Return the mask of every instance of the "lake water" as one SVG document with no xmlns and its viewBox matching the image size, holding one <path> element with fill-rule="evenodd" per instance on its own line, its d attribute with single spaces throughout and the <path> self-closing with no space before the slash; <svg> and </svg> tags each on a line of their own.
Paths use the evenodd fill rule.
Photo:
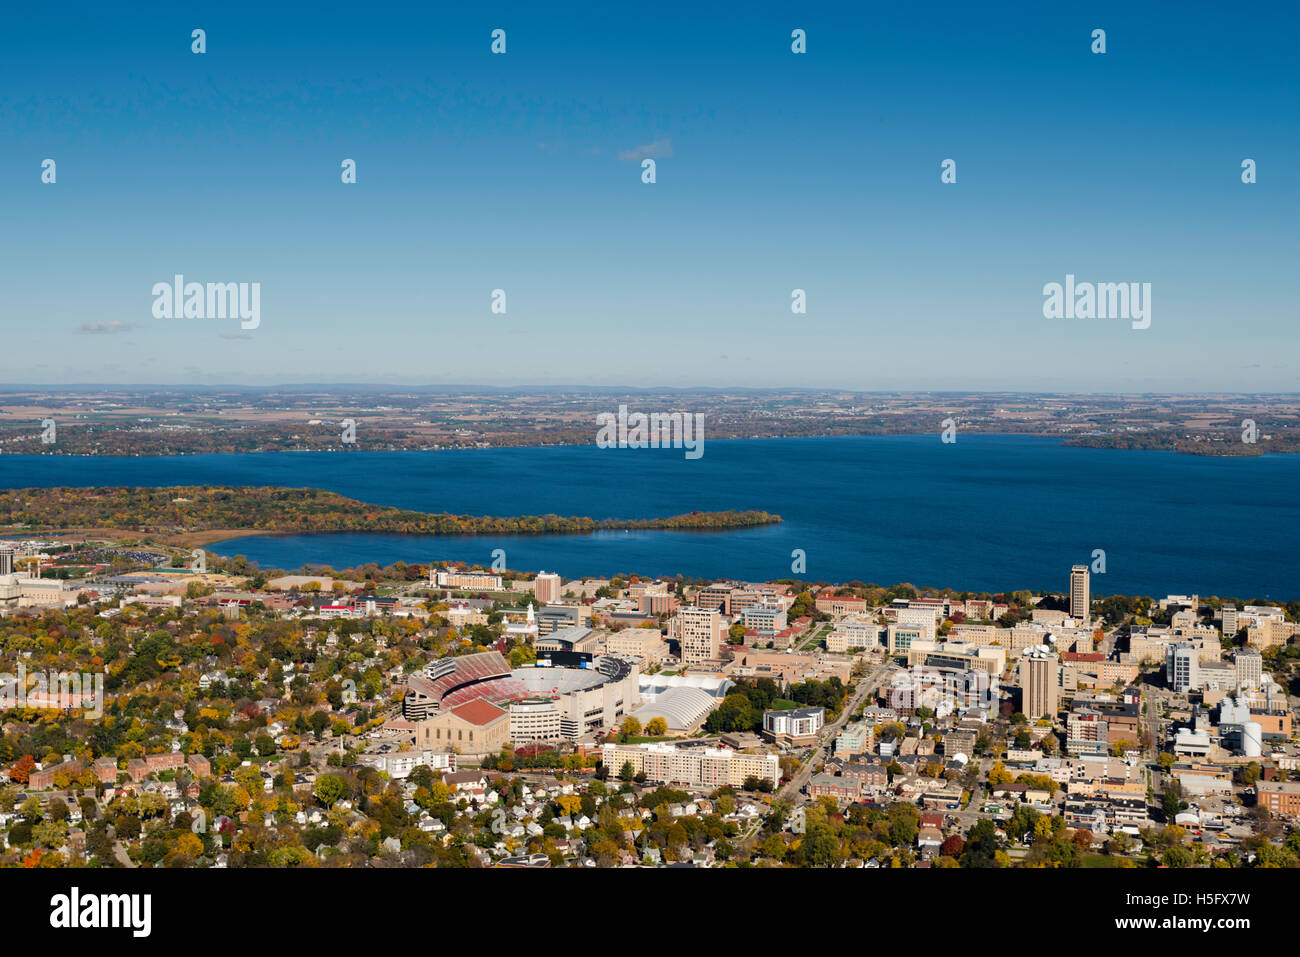
<svg viewBox="0 0 1300 957">
<path fill-rule="evenodd" d="M 625 573 L 766 579 L 791 577 L 792 550 L 806 553 L 806 579 L 946 586 L 971 590 L 1066 588 L 1070 564 L 1091 562 L 1095 548 L 1105 550 L 1106 575 L 1094 575 L 1093 593 L 1229 595 L 1240 598 L 1300 599 L 1299 505 L 1300 457 L 1208 458 L 1161 452 L 1067 448 L 1051 439 L 963 434 L 953 445 L 928 435 L 710 441 L 699 460 L 686 460 L 681 450 L 598 449 L 594 446 L 417 452 L 290 453 L 143 458 L 0 456 L 0 486 L 204 484 L 314 486 L 369 502 L 426 511 L 503 516 L 546 513 L 629 518 L 668 516 L 693 510 L 762 509 L 782 515 L 784 524 L 730 532 L 611 532 L 580 536 L 448 538 L 358 534 L 255 536 L 218 543 L 216 553 L 245 555 L 265 567 L 296 568 L 309 562 L 345 567 L 368 562 L 459 560 L 489 564 L 493 548 L 505 548 L 508 568 L 556 571 L 567 577 Z"/>
</svg>

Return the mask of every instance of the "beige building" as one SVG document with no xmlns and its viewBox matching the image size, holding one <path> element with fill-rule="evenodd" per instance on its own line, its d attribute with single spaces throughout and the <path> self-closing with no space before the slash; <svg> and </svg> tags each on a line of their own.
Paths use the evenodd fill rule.
<svg viewBox="0 0 1300 957">
<path fill-rule="evenodd" d="M 626 762 L 630 764 L 634 773 L 644 773 L 648 781 L 712 788 L 725 786 L 741 787 L 748 777 L 769 781 L 774 787 L 779 783 L 780 767 L 777 755 L 769 753 L 751 753 L 716 748 L 682 747 L 662 742 L 636 745 L 606 744 L 602 746 L 602 763 L 609 771 L 612 778 L 618 776 Z"/>
<path fill-rule="evenodd" d="M 1031 721 L 1045 717 L 1054 719 L 1058 710 L 1059 661 L 1053 652 L 1029 651 L 1020 660 L 1022 691 L 1022 711 Z"/>
<path fill-rule="evenodd" d="M 503 590 L 502 576 L 486 573 L 463 572 L 454 570 L 437 570 L 431 572 L 431 586 L 452 589 L 498 591 Z"/>
<path fill-rule="evenodd" d="M 1247 647 L 1260 651 L 1287 644 L 1288 640 L 1298 631 L 1296 624 L 1285 620 L 1267 619 L 1248 627 L 1246 643 Z"/>
<path fill-rule="evenodd" d="M 657 665 L 669 657 L 669 648 L 657 629 L 630 628 L 608 635 L 605 640 L 605 649 L 608 653 L 642 658 L 648 664 Z"/>
<path fill-rule="evenodd" d="M 453 751 L 461 755 L 478 757 L 499 752 L 509 739 L 509 713 L 481 699 L 475 699 L 451 709 L 415 723 L 417 749 L 439 752 Z"/>
<path fill-rule="evenodd" d="M 1087 565 L 1075 565 L 1071 568 L 1070 579 L 1070 615 L 1085 622 L 1090 621 L 1090 573 Z"/>
<path fill-rule="evenodd" d="M 723 640 L 724 626 L 721 614 L 715 609 L 707 609 L 691 606 L 681 609 L 670 624 L 670 637 L 676 637 L 680 644 L 682 663 L 687 666 L 718 658 Z"/>
<path fill-rule="evenodd" d="M 826 647 L 829 652 L 844 653 L 860 649 L 875 649 L 881 647 L 881 627 L 876 620 L 875 616 L 869 613 L 860 613 L 850 615 L 840 620 L 826 637 Z"/>
</svg>

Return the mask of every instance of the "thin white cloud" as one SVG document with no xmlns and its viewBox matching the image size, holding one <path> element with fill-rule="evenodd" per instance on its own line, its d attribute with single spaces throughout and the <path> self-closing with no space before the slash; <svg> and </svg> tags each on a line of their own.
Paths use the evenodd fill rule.
<svg viewBox="0 0 1300 957">
<path fill-rule="evenodd" d="M 107 322 L 83 323 L 78 331 L 84 334 L 91 334 L 95 335 L 123 333 L 130 331 L 132 327 L 130 324 L 115 320 Z"/>
<path fill-rule="evenodd" d="M 670 158 L 674 156 L 671 137 L 660 137 L 650 143 L 630 150 L 620 152 L 619 156 L 620 160 L 629 161 L 638 161 L 648 158 Z"/>
</svg>

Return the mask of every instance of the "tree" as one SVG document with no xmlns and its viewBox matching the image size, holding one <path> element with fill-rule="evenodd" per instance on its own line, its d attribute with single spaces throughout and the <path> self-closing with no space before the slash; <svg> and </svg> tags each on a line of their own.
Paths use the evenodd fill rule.
<svg viewBox="0 0 1300 957">
<path fill-rule="evenodd" d="M 1167 822 L 1172 824 L 1178 814 L 1186 808 L 1186 804 L 1181 799 L 1178 789 L 1172 786 L 1166 788 L 1162 796 L 1162 808 Z"/>
<path fill-rule="evenodd" d="M 639 735 L 642 729 L 640 721 L 634 717 L 629 716 L 625 718 L 620 727 L 621 732 L 625 738 L 630 738 Z"/>
<path fill-rule="evenodd" d="M 620 779 L 625 782 L 631 782 L 635 775 L 635 770 L 631 760 L 624 762 L 620 770 L 619 775 Z"/>
<path fill-rule="evenodd" d="M 343 777 L 336 775 L 321 775 L 317 779 L 313 788 L 313 794 L 326 808 L 330 808 L 348 792 L 348 785 Z"/>
<path fill-rule="evenodd" d="M 24 754 L 11 768 L 9 773 L 11 781 L 17 784 L 28 784 L 30 773 L 34 769 L 36 762 L 33 756 L 29 754 Z"/>
<path fill-rule="evenodd" d="M 1002 851 L 1002 844 L 996 833 L 996 828 L 991 820 L 981 818 L 969 831 L 961 859 L 962 866 L 968 868 L 985 868 L 999 866 L 997 854 Z"/>
<path fill-rule="evenodd" d="M 665 718 L 661 717 L 655 717 L 648 722 L 645 728 L 646 734 L 650 736 L 663 736 L 667 734 L 668 728 Z"/>
<path fill-rule="evenodd" d="M 1193 855 L 1191 851 L 1179 845 L 1175 845 L 1164 852 L 1160 861 L 1169 868 L 1186 868 L 1191 866 L 1193 862 Z"/>
</svg>

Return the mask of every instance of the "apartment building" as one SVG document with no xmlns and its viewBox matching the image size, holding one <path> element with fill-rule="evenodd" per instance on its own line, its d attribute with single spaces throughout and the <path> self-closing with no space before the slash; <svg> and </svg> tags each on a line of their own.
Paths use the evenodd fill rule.
<svg viewBox="0 0 1300 957">
<path fill-rule="evenodd" d="M 1100 711 L 1092 708 L 1076 708 L 1067 715 L 1067 736 L 1066 751 L 1072 756 L 1091 755 L 1105 755 L 1108 751 L 1108 725 Z"/>
<path fill-rule="evenodd" d="M 670 622 L 670 636 L 679 640 L 682 664 L 689 666 L 718 658 L 723 640 L 724 628 L 722 617 L 718 610 L 692 606 L 682 608 Z"/>
<path fill-rule="evenodd" d="M 807 787 L 809 796 L 813 798 L 828 797 L 840 802 L 856 801 L 861 794 L 861 785 L 857 780 L 826 773 L 816 773 L 811 778 Z"/>
<path fill-rule="evenodd" d="M 763 733 L 768 739 L 779 743 L 795 745 L 815 743 L 818 733 L 824 725 L 825 710 L 820 707 L 808 707 L 783 710 L 768 710 L 763 713 Z"/>
<path fill-rule="evenodd" d="M 561 577 L 557 574 L 539 571 L 533 583 L 533 589 L 536 600 L 540 604 L 556 603 L 560 602 L 563 596 L 563 585 Z"/>
<path fill-rule="evenodd" d="M 774 788 L 779 782 L 780 769 L 778 755 L 750 753 L 717 748 L 682 746 L 660 743 L 629 745 L 606 743 L 601 748 L 601 762 L 614 775 L 618 774 L 625 763 L 630 763 L 634 773 L 644 773 L 647 780 L 661 783 L 713 788 L 724 786 L 741 787 L 750 776 L 770 782 Z"/>
<path fill-rule="evenodd" d="M 833 752 L 836 756 L 867 753 L 874 748 L 874 727 L 866 721 L 850 724 L 846 727 L 836 736 Z"/>
<path fill-rule="evenodd" d="M 390 746 L 384 746 L 375 750 L 366 752 L 358 756 L 359 763 L 387 773 L 391 779 L 406 779 L 418 766 L 428 767 L 438 773 L 456 771 L 456 754 L 449 752 L 437 752 L 429 749 L 400 751 Z"/>
<path fill-rule="evenodd" d="M 1032 721 L 1043 717 L 1054 718 L 1058 710 L 1059 662 L 1055 654 L 1041 646 L 1027 652 L 1020 660 L 1022 691 L 1022 712 Z"/>
<path fill-rule="evenodd" d="M 1090 619 L 1090 573 L 1087 565 L 1075 565 L 1071 567 L 1070 578 L 1070 599 L 1069 603 L 1071 616 L 1085 622 Z"/>
<path fill-rule="evenodd" d="M 431 586 L 452 589 L 499 591 L 503 590 L 502 577 L 494 574 L 456 571 L 458 570 L 438 569 L 433 572 Z"/>
</svg>

